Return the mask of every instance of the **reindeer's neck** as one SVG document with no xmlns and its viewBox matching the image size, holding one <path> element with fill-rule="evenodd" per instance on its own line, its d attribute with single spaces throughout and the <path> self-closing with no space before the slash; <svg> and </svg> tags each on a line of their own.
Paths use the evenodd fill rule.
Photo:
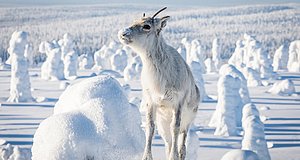
<svg viewBox="0 0 300 160">
<path fill-rule="evenodd" d="M 163 63 L 167 60 L 168 56 L 168 52 L 167 54 L 166 49 L 167 46 L 164 40 L 160 35 L 151 45 L 147 46 L 148 47 L 144 50 L 144 54 L 141 57 L 142 60 L 144 64 L 149 64 L 158 65 Z"/>
</svg>

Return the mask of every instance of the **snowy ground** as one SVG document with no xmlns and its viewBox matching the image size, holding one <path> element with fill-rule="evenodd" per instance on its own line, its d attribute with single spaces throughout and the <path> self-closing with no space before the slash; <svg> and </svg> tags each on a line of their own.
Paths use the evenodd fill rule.
<svg viewBox="0 0 300 160">
<path fill-rule="evenodd" d="M 9 96 L 10 75 L 10 71 L 6 70 L 0 70 L 0 102 L 2 105 L 0 108 L 0 138 L 5 140 L 13 145 L 30 148 L 32 145 L 32 139 L 35 131 L 41 121 L 49 116 L 53 113 L 53 107 L 58 98 L 63 91 L 59 87 L 61 82 L 57 81 L 45 81 L 40 78 L 40 71 L 37 69 L 30 69 L 31 84 L 33 89 L 33 96 L 41 100 L 45 97 L 46 98 L 43 102 L 31 103 L 7 103 L 6 100 Z M 273 143 L 273 147 L 269 149 L 271 156 L 273 160 L 284 160 L 282 159 L 294 160 L 299 159 L 300 155 L 300 124 L 300 73 L 290 73 L 280 72 L 279 80 L 289 78 L 295 83 L 296 90 L 296 94 L 292 96 L 282 96 L 272 95 L 265 92 L 272 86 L 262 86 L 249 88 L 251 98 L 260 110 L 261 114 L 267 118 L 265 122 L 265 131 L 267 142 Z M 206 101 L 200 105 L 195 123 L 197 129 L 197 133 L 199 137 L 198 157 L 202 160 L 215 160 L 219 159 L 228 151 L 232 149 L 236 149 L 241 147 L 241 141 L 242 137 L 219 137 L 213 135 L 214 130 L 207 125 L 214 110 L 216 105 L 216 99 L 210 101 Z M 204 74 L 206 92 L 214 98 L 217 94 L 217 86 L 218 74 Z M 153 149 L 154 159 L 164 160 L 164 143 L 157 134 L 154 139 Z M 139 80 L 130 84 L 132 91 L 129 97 L 141 97 L 141 88 Z M 85 71 L 79 71 L 79 78 L 71 82 L 79 81 L 89 77 L 93 71 L 87 70 Z M 123 79 L 118 80 L 123 84 Z M 271 109 L 266 110 L 267 106 Z M 271 84 L 276 81 L 270 81 Z"/>
</svg>

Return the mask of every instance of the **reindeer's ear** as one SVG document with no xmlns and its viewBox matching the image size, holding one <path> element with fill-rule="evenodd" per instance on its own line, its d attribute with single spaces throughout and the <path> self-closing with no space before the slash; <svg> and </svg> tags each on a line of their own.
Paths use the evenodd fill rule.
<svg viewBox="0 0 300 160">
<path fill-rule="evenodd" d="M 164 16 L 166 17 L 162 17 L 161 20 L 161 28 L 164 28 L 166 26 L 167 22 L 170 18 L 170 16 Z"/>
</svg>

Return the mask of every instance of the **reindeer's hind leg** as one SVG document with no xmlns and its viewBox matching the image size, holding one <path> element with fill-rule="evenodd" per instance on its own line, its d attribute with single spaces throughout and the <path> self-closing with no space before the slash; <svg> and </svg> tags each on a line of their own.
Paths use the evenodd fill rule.
<svg viewBox="0 0 300 160">
<path fill-rule="evenodd" d="M 146 142 L 144 151 L 143 160 L 153 160 L 151 151 L 152 139 L 154 134 L 155 126 L 154 119 L 155 113 L 155 109 L 153 105 L 149 105 L 147 102 L 146 121 L 145 131 L 146 135 Z"/>
</svg>

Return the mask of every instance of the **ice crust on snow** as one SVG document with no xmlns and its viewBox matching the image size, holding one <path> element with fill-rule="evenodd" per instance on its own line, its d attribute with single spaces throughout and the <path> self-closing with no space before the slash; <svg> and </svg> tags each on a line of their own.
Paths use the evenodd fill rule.
<svg viewBox="0 0 300 160">
<path fill-rule="evenodd" d="M 220 159 L 223 160 L 260 160 L 255 152 L 253 152 L 249 150 L 232 150 L 228 152 Z"/>
<path fill-rule="evenodd" d="M 28 44 L 28 33 L 23 31 L 15 31 L 12 35 L 9 44 L 8 53 L 10 54 L 11 64 L 11 71 L 10 92 L 10 96 L 7 101 L 10 102 L 23 102 L 34 101 L 34 100 L 31 94 L 31 86 L 28 71 L 28 64 L 27 60 L 24 55 L 26 47 Z"/>
<path fill-rule="evenodd" d="M 108 76 L 97 76 L 82 81 L 68 87 L 60 97 L 54 108 L 54 115 L 48 118 L 41 123 L 34 136 L 32 151 L 33 156 L 32 160 L 49 159 L 83 159 L 88 158 L 97 160 L 103 159 L 110 160 L 117 159 L 121 160 L 132 159 L 140 159 L 144 144 L 144 133 L 141 128 L 140 114 L 137 108 L 130 105 L 119 83 L 114 79 Z"/>
<path fill-rule="evenodd" d="M 271 158 L 268 149 L 264 131 L 264 125 L 261 121 L 259 112 L 254 104 L 250 103 L 249 103 L 244 106 L 243 110 L 243 114 L 242 125 L 244 132 L 242 143 L 242 149 L 245 150 L 250 150 L 258 154 L 259 160 L 270 160 Z"/>
</svg>

